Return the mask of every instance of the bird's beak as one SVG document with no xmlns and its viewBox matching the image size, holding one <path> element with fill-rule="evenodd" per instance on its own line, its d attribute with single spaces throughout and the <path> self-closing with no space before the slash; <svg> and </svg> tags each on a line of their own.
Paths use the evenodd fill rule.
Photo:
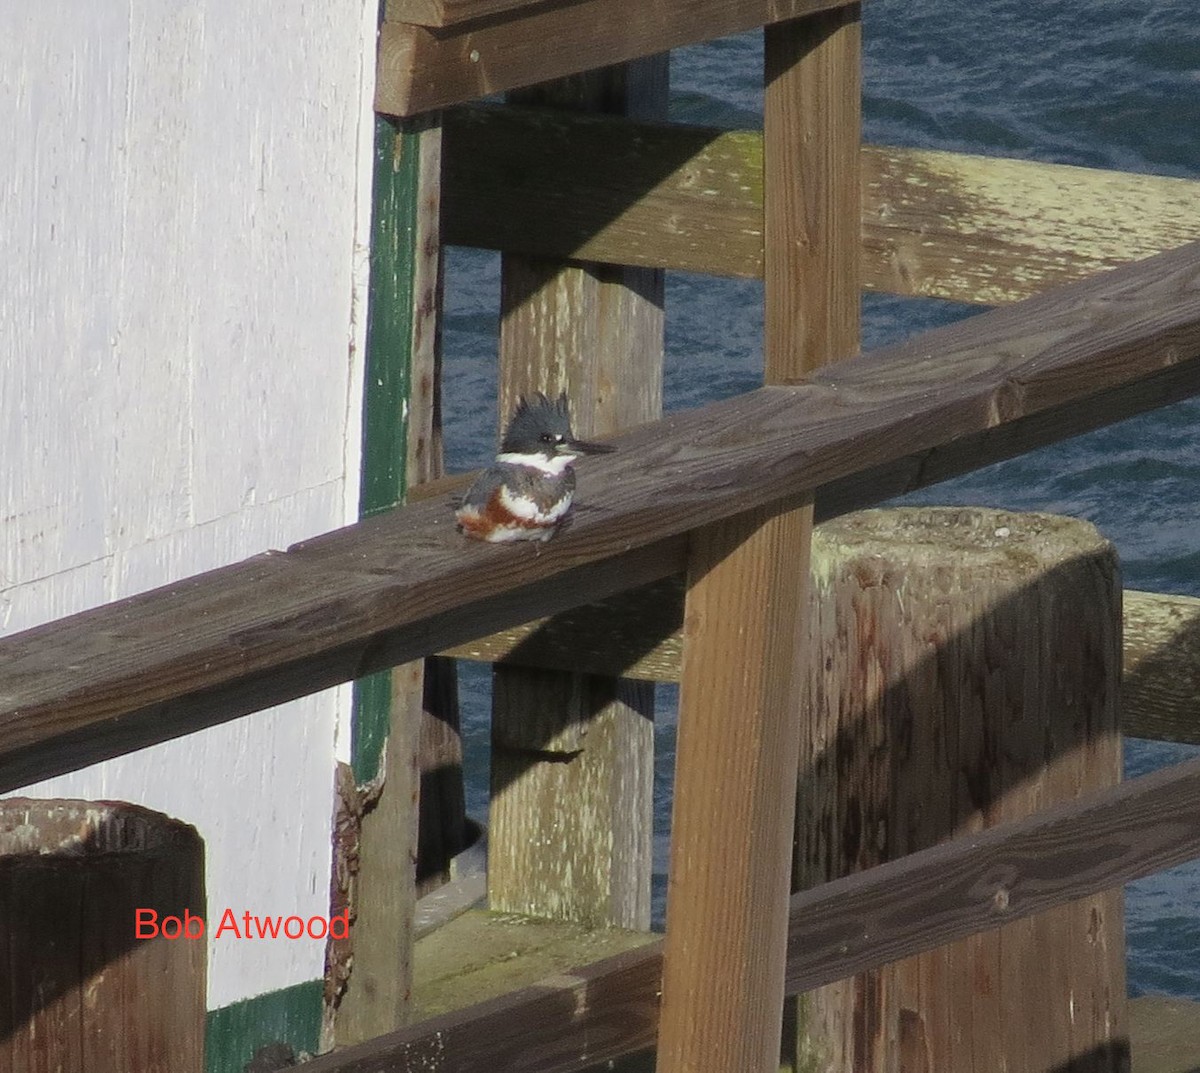
<svg viewBox="0 0 1200 1073">
<path fill-rule="evenodd" d="M 562 445 L 562 449 L 579 452 L 585 454 L 601 454 L 612 453 L 618 449 L 612 445 L 571 439 Z"/>
</svg>

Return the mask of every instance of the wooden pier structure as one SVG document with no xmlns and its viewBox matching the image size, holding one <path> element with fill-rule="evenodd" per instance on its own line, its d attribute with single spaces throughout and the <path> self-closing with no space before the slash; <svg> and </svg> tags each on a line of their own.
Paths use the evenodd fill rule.
<svg viewBox="0 0 1200 1073">
<path fill-rule="evenodd" d="M 803 670 L 823 639 L 813 634 L 810 579 L 826 560 L 820 524 L 985 465 L 1200 393 L 1200 182 L 861 145 L 860 5 L 836 0 L 387 0 L 378 41 L 376 184 L 368 369 L 406 391 L 365 420 L 385 460 L 359 523 L 0 640 L 0 789 L 11 790 L 349 681 L 360 681 L 360 746 L 344 815 L 354 815 L 355 939 L 332 957 L 327 1053 L 305 1065 L 315 1073 L 415 1070 L 566 1073 L 655 1048 L 661 1073 L 767 1073 L 785 1059 L 802 1069 L 942 1068 L 967 1030 L 946 1022 L 902 1058 L 905 1012 L 859 994 L 854 1008 L 878 1019 L 845 1029 L 879 1050 L 803 1064 L 808 1010 L 784 1001 L 852 977 L 878 983 L 881 967 L 1090 898 L 1093 943 L 1122 943 L 1117 887 L 1200 855 L 1200 761 L 1117 784 L 1118 733 L 1199 742 L 1200 601 L 1126 591 L 1102 541 L 1076 574 L 1024 557 L 1020 598 L 1065 587 L 969 631 L 1015 594 L 1006 588 L 963 622 L 929 602 L 904 612 L 936 654 L 969 633 L 992 680 L 1045 684 L 997 689 L 1007 713 L 1038 709 L 1021 740 L 1029 759 L 991 758 L 1032 780 L 1070 752 L 1080 771 L 1006 810 L 989 788 L 932 843 L 894 857 L 867 832 L 859 859 L 819 853 L 826 875 L 792 864 L 821 759 L 865 755 L 871 720 L 838 723 Z M 455 757 L 448 655 L 495 663 L 491 907 L 617 936 L 622 949 L 499 997 L 410 1024 L 418 796 Z M 580 502 L 568 527 L 541 548 L 478 546 L 454 532 L 453 496 L 466 477 L 444 477 L 440 452 L 440 254 L 444 243 L 504 251 L 498 421 L 520 392 L 567 390 L 581 430 L 619 448 L 581 467 Z M 661 398 L 664 269 L 764 278 L 764 384 L 755 391 L 663 418 Z M 731 132 L 666 124 L 666 52 L 761 26 L 765 36 L 763 131 Z M 1122 968 L 1106 980 L 1065 949 L 1037 997 L 1086 981 L 1088 1030 L 1029 1042 L 1007 1069 L 1128 1069 Z M 666 934 L 649 937 L 653 680 L 680 681 L 679 731 Z M 860 354 L 859 307 L 864 288 L 996 307 L 894 345 Z M 1080 643 L 1038 678 L 1001 642 L 1039 607 Z M 422 830 L 450 855 L 461 815 Z M 977 1019 L 974 1048 L 1005 1038 L 995 1013 Z M 930 969 L 921 981 L 934 1001 L 964 984 Z M 1012 984 L 1033 973 L 1041 947 L 1011 956 Z M 948 702 L 945 675 L 927 689 L 928 707 Z M 938 715 L 949 728 L 971 718 L 956 706 Z M 867 701 L 865 679 L 838 702 Z M 921 786 L 905 785 L 904 800 L 918 811 Z M 1122 964 L 1123 947 L 1094 963 Z"/>
</svg>

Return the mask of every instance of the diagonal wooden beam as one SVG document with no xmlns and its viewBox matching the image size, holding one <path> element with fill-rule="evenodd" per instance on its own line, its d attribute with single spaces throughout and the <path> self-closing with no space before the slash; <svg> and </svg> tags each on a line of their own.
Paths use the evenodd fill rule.
<svg viewBox="0 0 1200 1073">
<path fill-rule="evenodd" d="M 800 993 L 1200 857 L 1200 760 L 1191 760 L 1013 823 L 963 837 L 793 896 L 790 901 L 786 991 Z M 445 1015 L 363 1045 L 316 1059 L 305 1068 L 312 1073 L 388 1073 L 431 1069 L 443 1073 L 489 1073 L 496 1069 L 519 1069 L 524 1073 L 571 1073 L 653 1045 L 658 1017 L 661 941 L 566 973 L 503 997 Z"/>
<path fill-rule="evenodd" d="M 1095 423 L 1117 419 L 1200 391 L 1200 246 L 1192 245 L 818 371 L 803 385 L 770 387 L 651 423 L 617 438 L 620 451 L 581 466 L 578 510 L 569 529 L 539 549 L 470 545 L 454 532 L 451 502 L 426 500 L 317 538 L 0 640 L 0 789 L 8 789 L 229 719 L 534 618 L 681 572 L 690 530 L 820 486 L 840 485 L 841 502 L 860 506 L 895 492 L 900 481 L 919 485 L 963 466 L 978 466 Z"/>
</svg>

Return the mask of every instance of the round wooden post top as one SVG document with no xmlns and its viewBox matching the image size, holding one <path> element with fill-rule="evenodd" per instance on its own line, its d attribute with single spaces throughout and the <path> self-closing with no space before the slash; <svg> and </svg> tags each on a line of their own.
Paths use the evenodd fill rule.
<svg viewBox="0 0 1200 1073">
<path fill-rule="evenodd" d="M 943 565 L 952 560 L 968 561 L 977 566 L 993 563 L 1010 575 L 1027 576 L 1078 556 L 1116 555 L 1112 545 L 1089 521 L 1039 512 L 1017 512 L 986 508 L 919 506 L 863 510 L 839 516 L 814 528 L 813 571 L 816 580 L 850 548 L 858 555 L 875 551 L 884 556 L 903 546 L 905 561 L 912 566 Z"/>
<path fill-rule="evenodd" d="M 16 797 L 0 801 L 0 861 L 30 857 L 83 858 L 121 854 L 171 854 L 200 843 L 200 836 L 193 826 L 150 809 L 123 802 Z"/>
</svg>

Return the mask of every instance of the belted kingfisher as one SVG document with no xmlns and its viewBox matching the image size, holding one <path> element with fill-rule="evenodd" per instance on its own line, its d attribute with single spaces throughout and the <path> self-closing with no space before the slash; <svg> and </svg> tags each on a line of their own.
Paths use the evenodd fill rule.
<svg viewBox="0 0 1200 1073">
<path fill-rule="evenodd" d="M 571 431 L 568 403 L 565 392 L 555 401 L 538 392 L 531 401 L 522 397 L 507 427 L 495 463 L 480 474 L 465 495 L 456 513 L 459 531 L 470 538 L 492 542 L 507 542 L 525 540 L 545 541 L 551 538 L 571 507 L 575 488 L 573 465 L 579 454 L 608 453 L 616 448 L 577 440 Z"/>
</svg>

